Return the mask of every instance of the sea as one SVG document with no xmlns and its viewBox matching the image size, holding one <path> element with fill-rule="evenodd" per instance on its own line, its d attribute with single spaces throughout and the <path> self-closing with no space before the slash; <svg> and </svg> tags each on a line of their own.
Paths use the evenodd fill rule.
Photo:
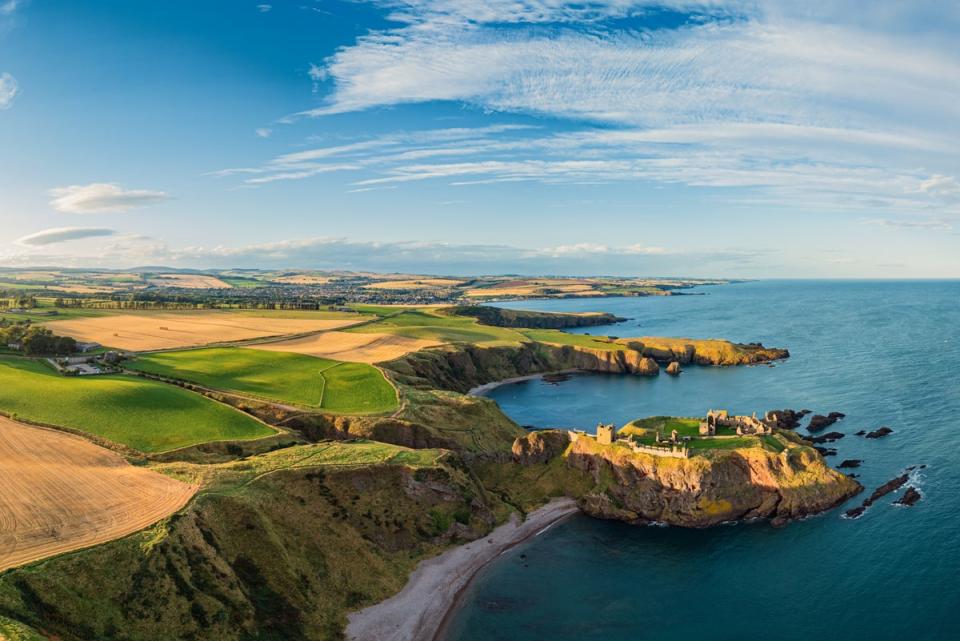
<svg viewBox="0 0 960 641">
<path fill-rule="evenodd" d="M 568 299 L 504 303 L 503 307 L 564 312 L 603 311 L 630 319 L 617 325 L 574 330 L 595 335 L 718 338 L 789 348 L 790 358 L 773 366 L 721 368 L 688 366 L 678 378 L 578 374 L 558 383 L 536 379 L 498 387 L 488 394 L 522 426 L 594 429 L 598 421 L 622 424 L 635 418 L 654 415 L 703 415 L 710 407 L 748 413 L 784 408 L 845 412 L 846 418 L 827 429 L 845 433 L 829 463 L 861 458 L 858 473 L 866 491 L 839 508 L 777 529 L 762 521 L 697 530 L 659 526 L 634 526 L 576 515 L 503 554 L 475 577 L 447 628 L 446 641 L 665 641 L 960 640 L 960 281 L 760 281 L 694 288 L 687 295 L 666 297 Z M 910 481 L 923 495 L 914 507 L 892 505 L 902 491 L 879 500 L 858 520 L 843 518 L 844 511 L 859 504 L 877 486 L 919 464 Z M 868 440 L 854 433 L 889 425 L 895 432 L 884 439 Z"/>
</svg>

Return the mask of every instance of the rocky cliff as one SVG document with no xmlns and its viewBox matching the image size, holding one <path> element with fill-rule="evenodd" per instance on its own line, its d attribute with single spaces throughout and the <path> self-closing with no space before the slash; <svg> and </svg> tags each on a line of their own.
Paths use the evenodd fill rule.
<svg viewBox="0 0 960 641">
<path fill-rule="evenodd" d="M 507 309 L 491 306 L 469 305 L 444 308 L 443 312 L 452 315 L 473 317 L 479 320 L 482 324 L 501 327 L 541 329 L 564 329 L 578 327 L 592 327 L 613 324 L 627 320 L 608 313 L 584 313 L 580 314 L 543 312 Z"/>
<path fill-rule="evenodd" d="M 722 341 L 688 341 L 684 339 L 659 339 L 667 342 L 660 344 L 627 344 L 624 349 L 598 349 L 572 345 L 557 345 L 533 342 L 491 347 L 469 345 L 422 350 L 380 365 L 392 373 L 399 383 L 425 389 L 432 388 L 464 393 L 475 387 L 516 377 L 573 369 L 598 372 L 644 375 L 657 375 L 660 363 L 668 364 L 675 361 L 708 365 L 728 365 L 767 362 L 789 356 L 787 350 L 751 345 L 740 345 Z M 664 349 L 662 345 L 669 345 L 678 351 Z"/>
<path fill-rule="evenodd" d="M 552 476 L 551 493 L 562 493 L 577 499 L 584 512 L 596 517 L 636 523 L 660 522 L 683 527 L 708 527 L 722 522 L 766 517 L 776 524 L 830 509 L 863 489 L 855 480 L 828 467 L 816 449 L 796 443 L 778 453 L 759 446 L 729 450 L 715 450 L 686 459 L 661 457 L 637 452 L 621 445 L 601 445 L 591 438 L 581 438 L 572 443 L 563 431 L 538 431 L 517 439 L 513 448 L 513 464 L 533 469 L 533 477 Z M 503 475 L 496 481 L 504 485 L 504 495 L 520 492 L 503 482 Z M 525 483 L 529 483 L 528 475 L 521 475 Z"/>
</svg>

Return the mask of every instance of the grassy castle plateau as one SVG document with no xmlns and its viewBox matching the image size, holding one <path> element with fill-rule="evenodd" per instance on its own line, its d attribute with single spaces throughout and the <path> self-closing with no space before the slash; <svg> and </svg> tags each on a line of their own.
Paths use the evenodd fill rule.
<svg viewBox="0 0 960 641">
<path fill-rule="evenodd" d="M 659 432 L 689 436 L 690 457 L 669 458 L 556 430 L 527 432 L 502 413 L 494 401 L 468 392 L 505 379 L 573 370 L 654 376 L 668 364 L 736 367 L 788 358 L 786 350 L 720 340 L 652 337 L 618 338 L 564 333 L 563 328 L 603 325 L 619 320 L 607 314 L 550 314 L 477 306 L 473 301 L 552 296 L 674 295 L 707 282 L 606 279 L 437 278 L 424 276 L 297 272 L 82 272 L 34 270 L 0 272 L 0 330 L 8 333 L 0 359 L 0 431 L 12 435 L 0 450 L 0 474 L 23 479 L 19 461 L 29 464 L 36 483 L 2 498 L 19 519 L 0 525 L 0 638 L 76 640 L 233 639 L 342 639 L 348 613 L 382 601 L 401 590 L 417 563 L 455 545 L 483 537 L 514 514 L 525 515 L 555 497 L 572 497 L 584 513 L 601 518 L 702 528 L 727 521 L 765 517 L 778 524 L 832 508 L 863 489 L 851 478 L 828 467 L 815 447 L 789 429 L 717 440 L 697 438 L 697 420 L 671 417 L 640 418 L 619 431 L 647 443 Z M 86 343 L 96 375 L 70 375 L 73 361 L 24 355 L 24 333 L 39 328 Z M 73 469 L 62 453 L 71 450 L 93 462 Z M 84 495 L 84 484 L 97 485 L 95 495 Z"/>
</svg>

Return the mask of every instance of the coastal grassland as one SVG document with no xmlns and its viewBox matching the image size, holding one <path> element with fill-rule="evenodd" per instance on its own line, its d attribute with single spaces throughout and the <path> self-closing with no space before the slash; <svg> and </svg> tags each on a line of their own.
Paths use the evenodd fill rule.
<svg viewBox="0 0 960 641">
<path fill-rule="evenodd" d="M 716 435 L 726 438 L 699 438 L 699 429 L 700 419 L 662 416 L 655 416 L 632 421 L 618 431 L 619 436 L 632 436 L 640 443 L 655 445 L 657 432 L 664 438 L 668 438 L 674 429 L 680 437 L 693 437 L 685 444 L 692 450 L 731 450 L 760 447 L 778 453 L 786 449 L 786 445 L 774 435 L 736 437 L 736 428 L 726 427 L 717 427 Z"/>
<path fill-rule="evenodd" d="M 624 351 L 627 346 L 612 341 L 603 337 L 596 337 L 588 335 L 567 333 L 562 331 L 549 329 L 543 330 L 524 329 L 519 332 L 534 342 L 538 342 L 581 347 L 609 351 Z"/>
<path fill-rule="evenodd" d="M 167 384 L 126 376 L 62 377 L 46 363 L 24 359 L 0 358 L 0 411 L 27 420 L 86 432 L 144 452 L 159 452 L 212 441 L 253 439 L 271 435 L 274 431 L 245 414 L 194 393 Z"/>
<path fill-rule="evenodd" d="M 689 418 L 662 416 L 655 416 L 635 420 L 629 423 L 618 431 L 622 436 L 633 435 L 640 437 L 651 436 L 658 431 L 663 435 L 669 437 L 672 430 L 677 430 L 679 436 L 691 436 L 695 437 L 699 435 L 700 418 Z M 720 427 L 718 433 L 722 435 L 726 434 L 725 430 L 729 430 L 729 434 L 736 434 L 733 429 Z"/>
<path fill-rule="evenodd" d="M 462 342 L 485 345 L 498 344 L 515 344 L 525 340 L 523 335 L 511 329 L 482 325 L 475 319 L 467 317 L 457 317 L 440 314 L 420 309 L 404 311 L 398 314 L 387 316 L 380 321 L 344 330 L 352 332 L 393 334 L 413 338 L 448 343 Z"/>
<path fill-rule="evenodd" d="M 48 641 L 47 637 L 43 636 L 35 630 L 27 626 L 6 617 L 0 616 L 0 641 Z"/>
<path fill-rule="evenodd" d="M 404 305 L 382 305 L 370 304 L 352 303 L 347 305 L 348 308 L 362 314 L 383 317 L 394 315 L 406 311 L 412 311 L 417 309 L 416 306 Z"/>
<path fill-rule="evenodd" d="M 205 466 L 172 463 L 167 473 L 189 476 L 193 468 L 208 476 L 208 484 L 184 510 L 158 525 L 120 540 L 0 575 L 0 613 L 65 641 L 154 641 L 158 639 L 193 639 L 197 641 L 237 641 L 255 639 L 297 639 L 308 641 L 342 639 L 346 613 L 380 601 L 399 591 L 417 562 L 451 545 L 487 534 L 495 522 L 491 497 L 447 453 L 364 443 L 325 443 L 290 448 L 223 465 Z"/>
<path fill-rule="evenodd" d="M 377 368 L 363 363 L 348 363 L 299 354 L 230 347 L 157 353 L 142 355 L 127 365 L 132 369 L 168 378 L 184 380 L 215 389 L 249 395 L 277 402 L 324 409 L 335 413 L 354 414 L 385 413 L 397 408 L 396 391 Z"/>
</svg>

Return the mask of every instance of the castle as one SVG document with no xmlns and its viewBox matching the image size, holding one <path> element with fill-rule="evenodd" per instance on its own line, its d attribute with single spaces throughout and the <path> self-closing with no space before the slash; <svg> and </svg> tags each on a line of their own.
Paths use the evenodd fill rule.
<svg viewBox="0 0 960 641">
<path fill-rule="evenodd" d="M 756 417 L 756 412 L 751 416 L 731 416 L 727 410 L 716 410 L 710 409 L 707 414 L 706 420 L 701 422 L 699 426 L 699 435 L 706 437 L 716 436 L 716 427 L 728 427 L 735 428 L 737 436 L 752 435 L 764 435 L 773 433 L 771 426 Z"/>
<path fill-rule="evenodd" d="M 669 445 L 647 445 L 637 442 L 631 437 L 618 437 L 616 427 L 612 424 L 605 424 L 599 423 L 596 430 L 596 440 L 598 444 L 604 445 L 621 444 L 630 447 L 633 452 L 673 458 L 689 458 L 690 454 L 689 449 L 675 430 L 673 430 L 669 441 L 661 441 L 658 436 L 657 442 L 669 443 Z M 579 430 L 572 430 L 567 432 L 572 443 L 581 438 L 590 438 L 586 432 Z"/>
</svg>

